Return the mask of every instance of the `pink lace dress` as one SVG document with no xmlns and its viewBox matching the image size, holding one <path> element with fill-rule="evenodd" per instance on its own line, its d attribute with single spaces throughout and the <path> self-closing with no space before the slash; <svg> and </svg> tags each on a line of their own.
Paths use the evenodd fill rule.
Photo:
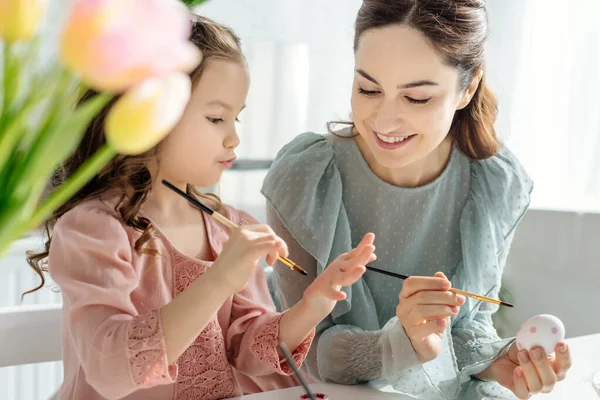
<svg viewBox="0 0 600 400">
<path fill-rule="evenodd" d="M 211 267 L 211 263 L 192 259 L 178 252 L 159 230 L 151 245 L 158 251 L 159 256 L 141 255 L 131 250 L 140 233 L 121 223 L 112 206 L 98 201 L 90 201 L 71 210 L 57 223 L 50 252 L 49 267 L 53 279 L 60 287 L 63 297 L 63 347 L 65 379 L 60 392 L 60 399 L 125 399 L 129 400 L 152 399 L 224 399 L 258 391 L 292 386 L 291 369 L 277 354 L 279 322 L 282 314 L 275 312 L 262 269 L 257 268 L 243 291 L 229 298 L 198 337 L 173 365 L 167 365 L 164 337 L 158 311 Z M 205 218 L 207 232 L 212 251 L 217 255 L 228 238 L 228 231 L 209 218 Z M 249 215 L 227 207 L 224 213 L 237 224 L 256 223 Z M 314 332 L 292 353 L 296 362 L 302 364 L 312 341 Z"/>
</svg>

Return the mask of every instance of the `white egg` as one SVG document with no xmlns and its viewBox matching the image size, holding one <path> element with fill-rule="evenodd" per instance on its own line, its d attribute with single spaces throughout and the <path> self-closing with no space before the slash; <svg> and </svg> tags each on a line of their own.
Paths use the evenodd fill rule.
<svg viewBox="0 0 600 400">
<path fill-rule="evenodd" d="M 547 354 L 553 353 L 556 345 L 559 341 L 564 340 L 565 334 L 565 329 L 561 320 L 554 316 L 546 314 L 542 314 L 533 317 L 526 321 L 519 329 L 516 336 L 517 346 L 518 350 L 526 349 L 528 351 L 537 346 L 542 347 Z"/>
</svg>

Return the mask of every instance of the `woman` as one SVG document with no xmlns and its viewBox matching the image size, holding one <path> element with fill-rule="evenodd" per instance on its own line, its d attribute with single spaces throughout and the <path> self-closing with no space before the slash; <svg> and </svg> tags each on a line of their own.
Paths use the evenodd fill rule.
<svg viewBox="0 0 600 400">
<path fill-rule="evenodd" d="M 551 391 L 555 383 L 563 379 L 571 363 L 567 344 L 558 343 L 555 355 L 547 356 L 541 349 L 519 352 L 513 339 L 499 339 L 490 318 L 498 307 L 448 292 L 449 285 L 497 298 L 503 269 L 515 229 L 529 205 L 532 182 L 513 154 L 499 142 L 494 130 L 497 103 L 485 80 L 483 52 L 488 30 L 486 9 L 482 0 L 365 0 L 356 19 L 354 84 L 351 101 L 353 120 L 348 128 L 325 136 L 309 133 L 300 135 L 280 151 L 262 189 L 269 205 L 269 222 L 290 247 L 290 254 L 315 278 L 336 256 L 354 247 L 366 232 L 375 232 L 378 259 L 373 266 L 413 277 L 403 282 L 369 271 L 347 291 L 347 300 L 340 302 L 320 327 L 306 365 L 313 378 L 347 384 L 386 378 L 400 391 L 428 399 L 481 398 L 485 395 L 527 398 L 533 393 Z M 310 280 L 301 281 L 285 268 L 275 268 L 284 308 L 300 300 Z"/>
</svg>

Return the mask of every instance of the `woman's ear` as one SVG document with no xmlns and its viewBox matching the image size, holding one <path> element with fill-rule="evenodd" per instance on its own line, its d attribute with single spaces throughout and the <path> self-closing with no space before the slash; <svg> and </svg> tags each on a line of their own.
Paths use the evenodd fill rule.
<svg viewBox="0 0 600 400">
<path fill-rule="evenodd" d="M 464 93 L 457 107 L 457 111 L 463 109 L 469 104 L 471 100 L 478 88 L 480 82 L 483 76 L 483 69 L 479 69 L 473 78 L 470 85 Z"/>
</svg>

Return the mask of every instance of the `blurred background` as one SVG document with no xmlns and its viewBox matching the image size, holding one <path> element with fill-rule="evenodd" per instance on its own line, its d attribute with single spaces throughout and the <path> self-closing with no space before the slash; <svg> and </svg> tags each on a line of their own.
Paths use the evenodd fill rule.
<svg viewBox="0 0 600 400">
<path fill-rule="evenodd" d="M 517 233 L 505 273 L 506 295 L 519 306 L 498 316 L 497 327 L 502 335 L 513 336 L 521 322 L 537 313 L 552 313 L 564 321 L 568 338 L 600 331 L 600 295 L 596 285 L 600 280 L 600 64 L 600 2 L 596 0 L 572 0 L 569 5 L 557 0 L 488 0 L 491 35 L 487 51 L 487 74 L 499 100 L 498 133 L 520 159 L 536 183 L 531 211 L 525 217 Z M 326 121 L 349 118 L 353 69 L 353 22 L 361 0 L 212 0 L 198 8 L 197 12 L 229 25 L 242 37 L 244 50 L 249 62 L 252 82 L 247 109 L 241 114 L 239 159 L 263 161 L 266 166 L 281 147 L 300 133 L 310 131 L 324 133 Z M 47 330 L 40 324 L 40 331 L 23 331 L 22 344 L 33 349 L 52 343 L 44 362 L 0 368 L 0 399 L 46 399 L 54 393 L 62 379 L 58 328 Z M 24 251 L 42 244 L 40 236 L 32 235 L 16 243 L 10 255 L 0 261 L 0 338 L 17 324 L 32 325 L 19 311 L 49 305 L 60 303 L 60 296 L 50 286 L 21 302 L 20 293 L 38 284 L 35 275 L 25 266 Z M 244 209 L 264 221 L 264 201 L 259 191 L 267 169 L 259 166 L 228 171 L 215 191 L 228 203 Z M 47 49 L 53 46 L 58 24 L 65 10 L 66 1 L 54 1 L 48 20 Z M 37 315 L 59 320 L 60 314 L 42 313 Z M 0 367 L 11 363 L 4 360 L 0 351 Z"/>
</svg>

